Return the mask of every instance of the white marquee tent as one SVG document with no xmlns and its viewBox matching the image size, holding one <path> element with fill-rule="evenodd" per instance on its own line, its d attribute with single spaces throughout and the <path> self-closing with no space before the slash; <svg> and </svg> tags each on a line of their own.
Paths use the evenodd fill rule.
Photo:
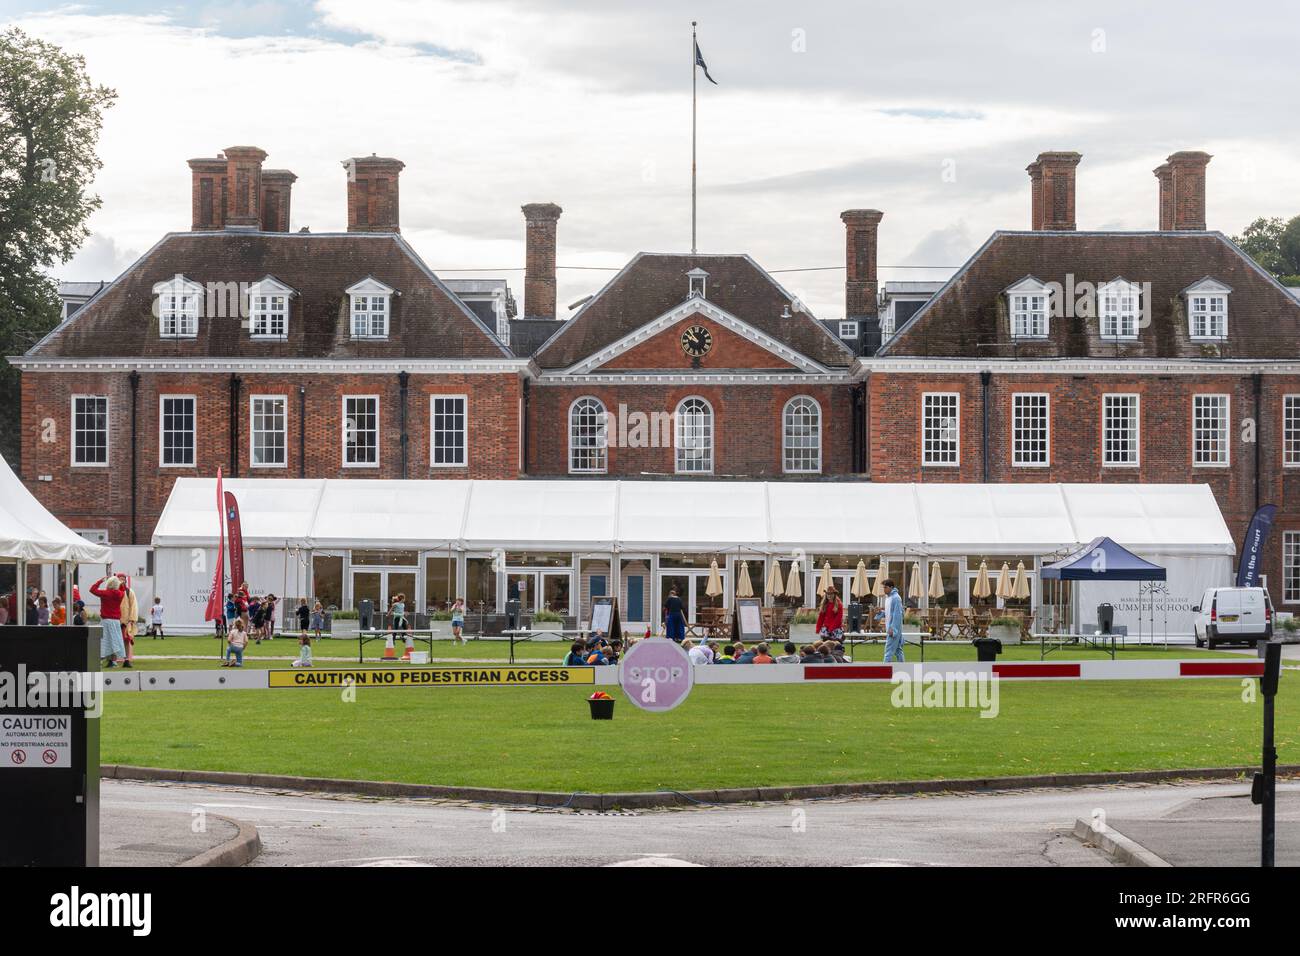
<svg viewBox="0 0 1300 956">
<path fill-rule="evenodd" d="M 312 552 L 393 549 L 460 554 L 460 577 L 464 580 L 463 554 L 495 550 L 612 555 L 705 552 L 736 555 L 861 554 L 941 556 L 1056 555 L 1105 534 L 1147 558 L 1169 566 L 1179 595 L 1168 600 L 1184 616 L 1205 585 L 1227 583 L 1236 548 L 1209 486 L 1184 484 L 889 484 L 865 482 L 734 482 L 730 481 L 226 479 L 225 486 L 239 501 L 245 548 L 262 552 L 268 582 L 281 580 L 275 568 L 292 560 L 309 569 Z M 159 592 L 173 608 L 202 606 L 211 571 L 189 573 L 200 551 L 211 555 L 217 534 L 214 479 L 182 478 L 177 481 L 153 535 L 160 573 L 188 574 L 183 583 L 159 581 Z"/>
<path fill-rule="evenodd" d="M 107 564 L 112 558 L 111 548 L 87 540 L 68 528 L 41 505 L 4 460 L 0 457 L 0 559 L 30 562 Z"/>
</svg>

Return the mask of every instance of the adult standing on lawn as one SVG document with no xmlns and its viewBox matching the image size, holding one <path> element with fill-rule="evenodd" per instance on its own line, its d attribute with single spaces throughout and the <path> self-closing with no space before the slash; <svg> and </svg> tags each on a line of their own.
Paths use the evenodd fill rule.
<svg viewBox="0 0 1300 956">
<path fill-rule="evenodd" d="M 838 595 L 836 588 L 832 585 L 826 589 L 815 626 L 815 634 L 821 638 L 838 640 L 842 638 L 843 628 L 844 606 Z"/>
<path fill-rule="evenodd" d="M 883 585 L 887 592 L 882 611 L 877 613 L 877 617 L 883 618 L 886 626 L 886 641 L 884 661 L 889 662 L 893 661 L 904 662 L 903 643 L 903 602 L 897 588 L 892 580 L 885 580 Z"/>
<path fill-rule="evenodd" d="M 680 644 L 685 638 L 685 619 L 683 605 L 677 589 L 674 585 L 670 590 L 668 598 L 664 602 L 663 609 L 666 637 Z"/>
<path fill-rule="evenodd" d="M 102 578 L 90 587 L 90 592 L 100 599 L 101 633 L 101 658 L 108 660 L 107 667 L 113 667 L 126 656 L 121 627 L 121 607 L 124 596 L 119 578 L 114 575 L 107 578 Z"/>
</svg>

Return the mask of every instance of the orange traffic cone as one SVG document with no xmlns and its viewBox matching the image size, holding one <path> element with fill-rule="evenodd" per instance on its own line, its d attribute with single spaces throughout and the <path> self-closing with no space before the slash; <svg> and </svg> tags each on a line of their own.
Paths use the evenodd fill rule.
<svg viewBox="0 0 1300 956">
<path fill-rule="evenodd" d="M 391 635 L 386 638 L 386 640 L 383 658 L 385 661 L 396 660 L 396 655 L 393 637 Z"/>
</svg>

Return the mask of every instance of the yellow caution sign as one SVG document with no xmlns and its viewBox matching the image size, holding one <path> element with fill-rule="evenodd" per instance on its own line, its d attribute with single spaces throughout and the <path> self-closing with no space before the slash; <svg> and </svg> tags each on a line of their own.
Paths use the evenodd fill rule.
<svg viewBox="0 0 1300 956">
<path fill-rule="evenodd" d="M 330 668 L 268 671 L 268 688 L 334 688 L 350 686 L 363 687 L 476 686 L 544 686 L 591 685 L 595 683 L 594 669 L 590 667 L 539 667 L 508 666 L 501 667 L 373 668 Z"/>
</svg>

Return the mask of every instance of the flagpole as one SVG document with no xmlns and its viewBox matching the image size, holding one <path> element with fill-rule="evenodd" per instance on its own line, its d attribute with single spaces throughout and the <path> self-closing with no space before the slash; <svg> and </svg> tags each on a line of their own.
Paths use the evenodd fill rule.
<svg viewBox="0 0 1300 956">
<path fill-rule="evenodd" d="M 692 21 L 692 44 L 691 61 L 692 83 L 692 158 L 691 181 L 691 254 L 695 254 L 697 250 L 696 233 L 697 212 L 696 189 L 696 99 L 697 69 L 696 62 L 697 56 L 696 21 Z"/>
</svg>

